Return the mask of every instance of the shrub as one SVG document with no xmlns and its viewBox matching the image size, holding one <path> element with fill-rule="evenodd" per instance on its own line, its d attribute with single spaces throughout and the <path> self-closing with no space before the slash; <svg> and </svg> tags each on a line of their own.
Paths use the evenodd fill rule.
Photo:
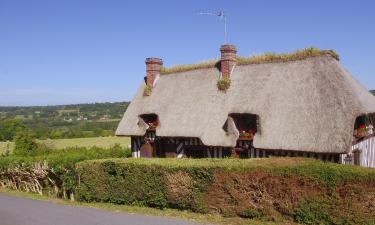
<svg viewBox="0 0 375 225">
<path fill-rule="evenodd" d="M 332 164 L 309 159 L 289 158 L 273 158 L 269 159 L 251 159 L 245 160 L 233 159 L 112 159 L 88 161 L 77 163 L 77 170 L 81 181 L 77 190 L 78 197 L 80 201 L 110 202 L 120 204 L 138 205 L 162 208 L 166 207 L 191 210 L 195 212 L 208 213 L 218 213 L 228 216 L 236 216 L 266 220 L 277 220 L 285 217 L 300 223 L 311 224 L 317 223 L 324 224 L 338 224 L 338 221 L 351 221 L 355 224 L 375 222 L 375 208 L 368 209 L 366 205 L 375 197 L 375 191 L 372 187 L 375 183 L 375 171 L 361 168 Z M 343 190 L 350 192 L 342 198 Z M 366 196 L 366 201 L 360 200 L 360 196 Z M 349 184 L 357 184 L 358 187 L 344 185 Z"/>
<path fill-rule="evenodd" d="M 22 132 L 18 132 L 14 138 L 15 145 L 14 152 L 15 155 L 25 156 L 28 155 L 34 155 L 36 152 L 38 147 L 36 143 L 32 137 L 31 137 L 27 131 L 20 131 Z"/>
</svg>

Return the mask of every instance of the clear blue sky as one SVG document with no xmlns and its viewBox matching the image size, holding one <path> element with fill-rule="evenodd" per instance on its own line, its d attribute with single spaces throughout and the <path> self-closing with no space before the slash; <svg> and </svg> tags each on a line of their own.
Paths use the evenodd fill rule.
<svg viewBox="0 0 375 225">
<path fill-rule="evenodd" d="M 340 55 L 343 66 L 349 71 L 368 89 L 375 89 L 375 1 L 346 0 L 323 0 L 305 1 L 297 0 L 227 1 L 207 0 L 185 1 L 138 1 L 50 0 L 0 0 L 0 105 L 42 105 L 131 100 L 145 73 L 144 58 L 151 56 L 162 57 L 166 66 L 189 63 L 215 58 L 219 56 L 219 46 L 224 42 L 223 25 L 217 18 L 208 16 L 197 16 L 197 12 L 224 9 L 228 17 L 228 41 L 236 45 L 240 54 L 245 56 L 267 52 L 288 52 L 311 46 L 336 50 Z"/>
</svg>

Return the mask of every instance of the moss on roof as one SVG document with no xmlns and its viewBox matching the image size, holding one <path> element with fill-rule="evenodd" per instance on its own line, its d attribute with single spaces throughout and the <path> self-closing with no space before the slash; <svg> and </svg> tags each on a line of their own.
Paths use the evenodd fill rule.
<svg viewBox="0 0 375 225">
<path fill-rule="evenodd" d="M 237 65 L 261 64 L 262 63 L 286 62 L 291 61 L 302 60 L 307 58 L 320 56 L 325 55 L 329 55 L 339 61 L 339 55 L 333 50 L 323 50 L 316 48 L 307 48 L 290 53 L 285 54 L 285 53 L 280 54 L 272 53 L 267 53 L 260 55 L 254 55 L 249 57 L 245 57 L 237 56 Z M 212 60 L 194 64 L 180 65 L 173 66 L 169 68 L 163 67 L 160 72 L 162 75 L 182 72 L 199 69 L 212 68 L 218 63 L 218 60 L 214 59 L 216 60 Z"/>
</svg>

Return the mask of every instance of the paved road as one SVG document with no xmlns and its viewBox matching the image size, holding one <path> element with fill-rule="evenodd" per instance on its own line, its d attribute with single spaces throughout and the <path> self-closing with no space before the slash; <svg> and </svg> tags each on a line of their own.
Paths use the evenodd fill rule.
<svg viewBox="0 0 375 225">
<path fill-rule="evenodd" d="M 97 209 L 82 207 L 75 207 L 57 204 L 50 202 L 19 198 L 0 194 L 0 225 L 198 225 L 195 223 L 176 219 L 161 217 L 132 214 L 122 213 L 108 212 Z"/>
</svg>

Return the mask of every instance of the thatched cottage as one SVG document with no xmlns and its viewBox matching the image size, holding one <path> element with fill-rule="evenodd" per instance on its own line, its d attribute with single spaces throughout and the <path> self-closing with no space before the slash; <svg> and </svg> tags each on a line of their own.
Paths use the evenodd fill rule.
<svg viewBox="0 0 375 225">
<path fill-rule="evenodd" d="M 300 156 L 313 157 L 335 162 L 360 164 L 365 158 L 366 166 L 375 166 L 375 143 L 372 129 L 375 112 L 375 97 L 346 71 L 340 64 L 337 54 L 329 50 L 307 49 L 290 54 L 280 55 L 269 54 L 247 58 L 238 57 L 236 47 L 232 45 L 224 45 L 220 47 L 221 60 L 193 65 L 178 66 L 167 69 L 162 67 L 163 61 L 157 58 L 146 58 L 146 75 L 120 123 L 116 132 L 117 136 L 130 136 L 133 157 L 265 157 L 272 156 Z M 366 149 L 357 145 L 366 141 Z"/>
</svg>

